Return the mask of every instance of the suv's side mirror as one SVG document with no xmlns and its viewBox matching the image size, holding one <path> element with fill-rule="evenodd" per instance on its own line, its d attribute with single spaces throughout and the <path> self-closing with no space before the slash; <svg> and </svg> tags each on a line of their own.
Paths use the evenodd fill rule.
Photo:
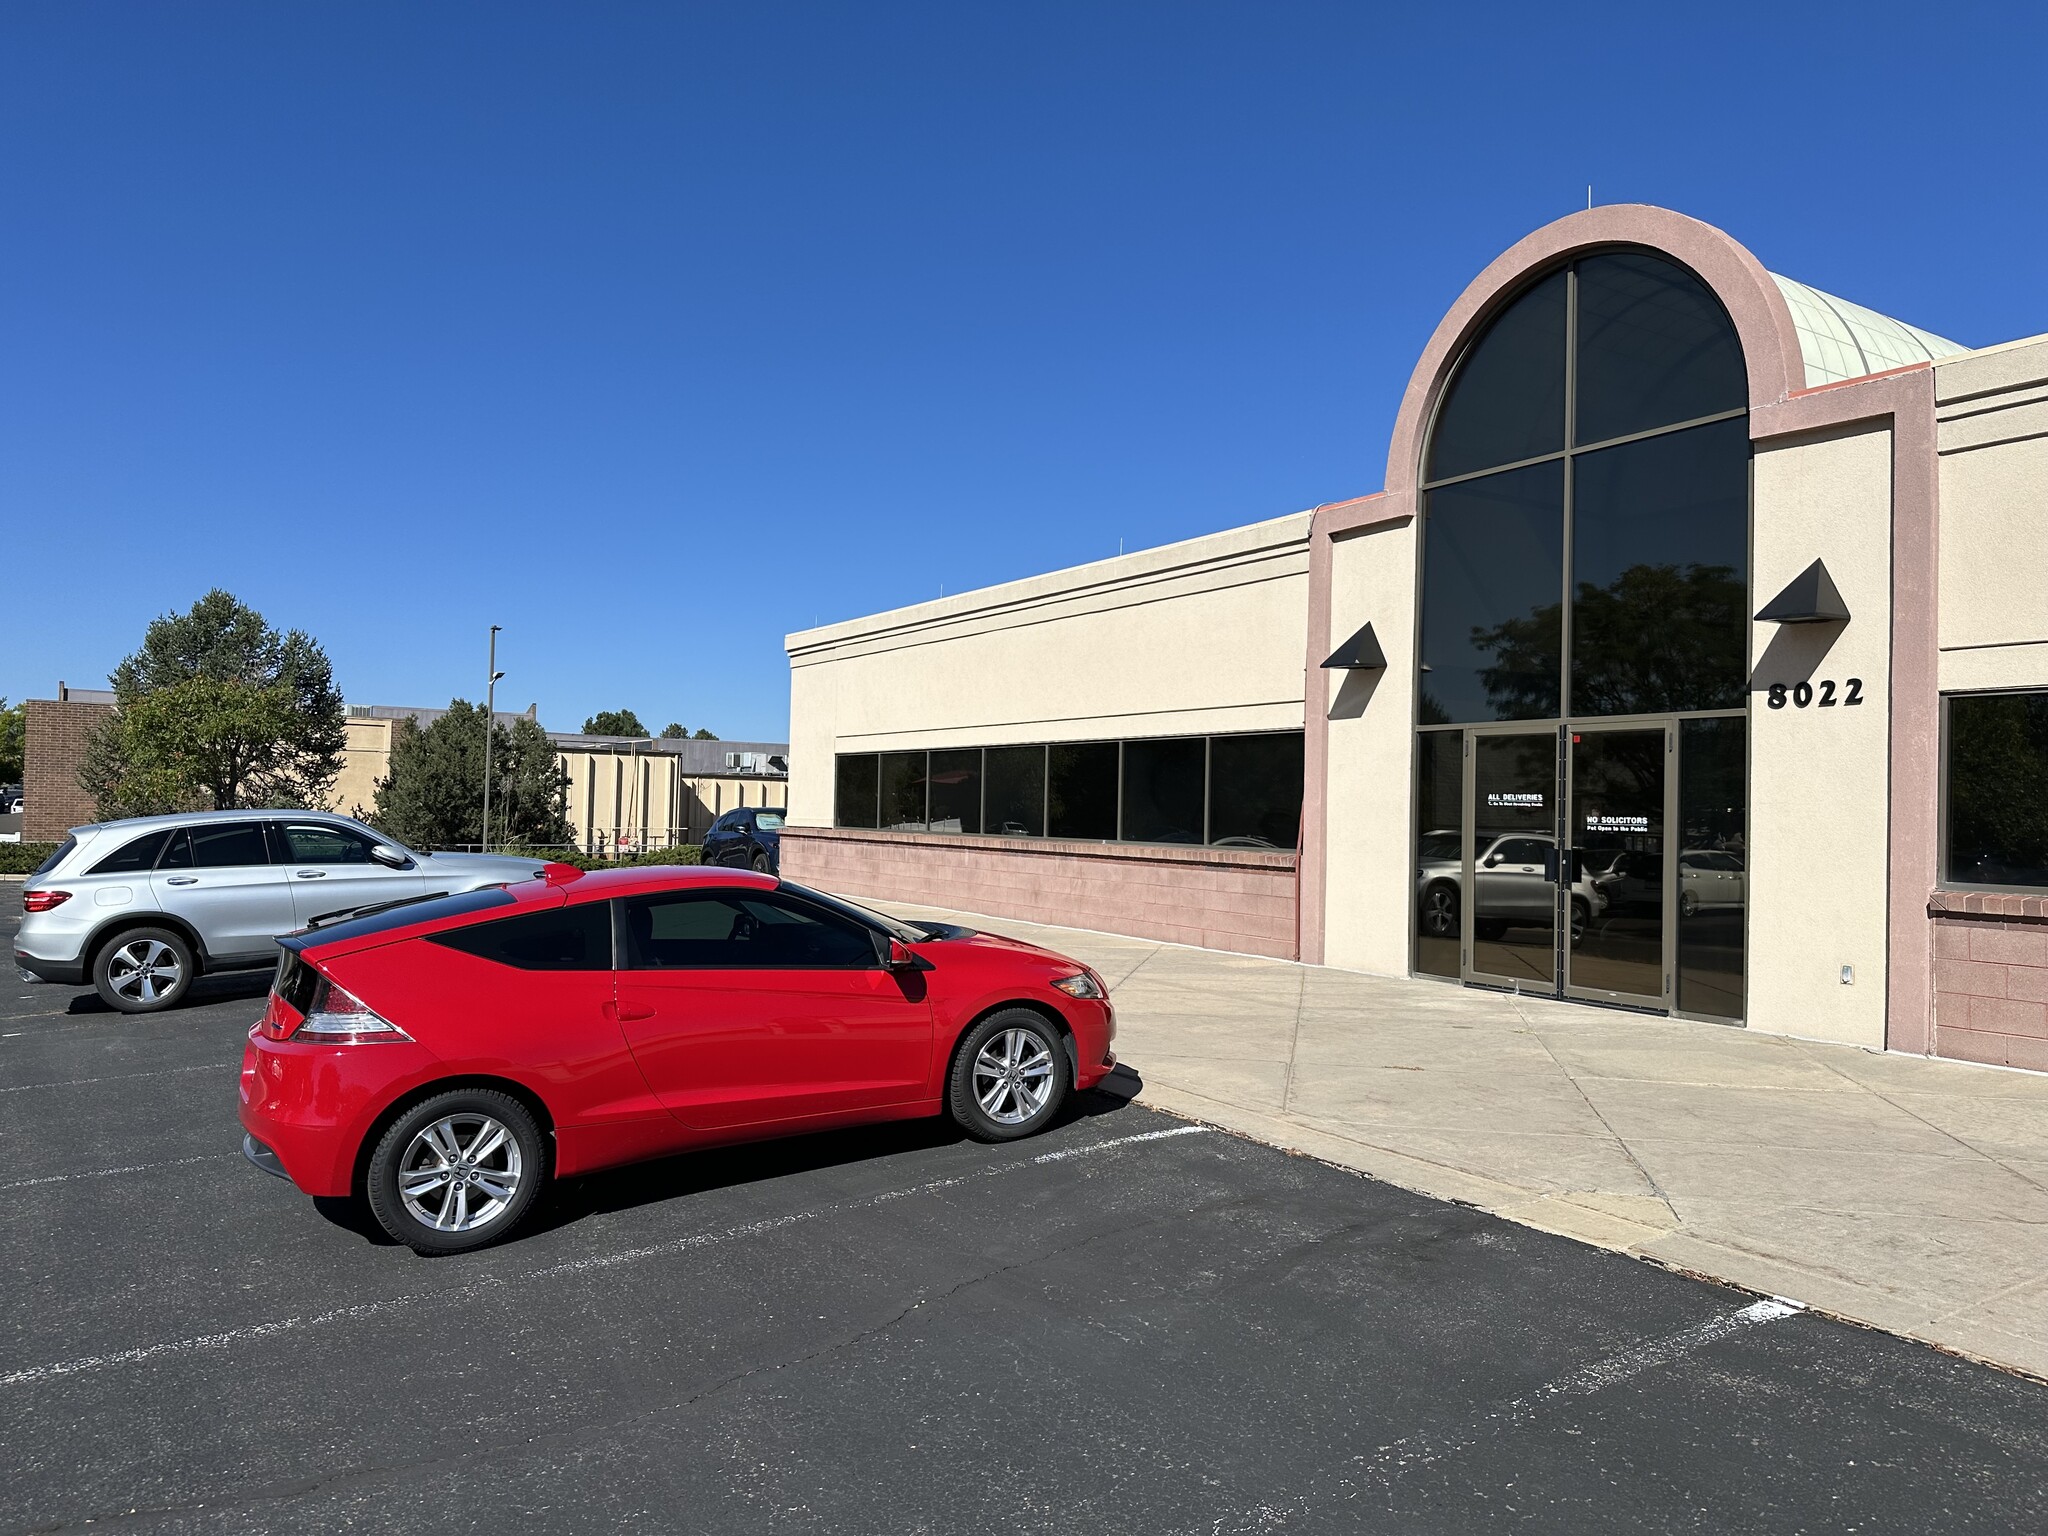
<svg viewBox="0 0 2048 1536">
<path fill-rule="evenodd" d="M 391 869 L 404 869 L 410 862 L 407 856 L 400 850 L 389 845 L 375 844 L 369 849 L 369 857 L 375 862 Z"/>
</svg>

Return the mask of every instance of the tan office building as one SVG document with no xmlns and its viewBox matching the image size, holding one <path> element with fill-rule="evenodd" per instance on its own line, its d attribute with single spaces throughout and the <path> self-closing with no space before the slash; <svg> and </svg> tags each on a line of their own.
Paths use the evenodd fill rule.
<svg viewBox="0 0 2048 1536">
<path fill-rule="evenodd" d="M 832 889 L 1893 1048 L 2048 1070 L 2048 590 L 2038 557 L 2048 525 L 2048 336 L 1974 351 L 1771 272 L 1727 234 L 1677 213 L 1640 206 L 1586 210 L 1529 235 L 1481 273 L 1443 319 L 1408 380 L 1379 493 L 1153 550 L 791 636 L 793 777 L 783 868 Z"/>
</svg>

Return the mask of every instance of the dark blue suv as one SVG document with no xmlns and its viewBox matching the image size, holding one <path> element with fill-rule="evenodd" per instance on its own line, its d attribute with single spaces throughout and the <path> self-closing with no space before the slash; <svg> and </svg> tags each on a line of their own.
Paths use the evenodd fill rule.
<svg viewBox="0 0 2048 1536">
<path fill-rule="evenodd" d="M 784 821 L 784 808 L 740 807 L 720 815 L 707 833 L 702 846 L 702 863 L 707 864 L 749 868 L 762 873 L 779 873 L 779 833 Z"/>
</svg>

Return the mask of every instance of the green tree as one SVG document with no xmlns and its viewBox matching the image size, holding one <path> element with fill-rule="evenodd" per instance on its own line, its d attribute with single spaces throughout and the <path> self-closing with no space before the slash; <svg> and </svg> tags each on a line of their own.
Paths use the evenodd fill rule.
<svg viewBox="0 0 2048 1536">
<path fill-rule="evenodd" d="M 25 706 L 19 705 L 9 706 L 6 698 L 0 695 L 0 783 L 20 784 L 23 778 L 25 754 Z M 683 734 L 678 726 L 676 734 Z"/>
<path fill-rule="evenodd" d="M 400 721 L 394 731 L 387 775 L 378 781 L 374 806 L 365 819 L 397 841 L 424 850 L 478 846 L 482 839 L 482 802 L 485 710 L 460 699 L 424 730 L 411 717 Z M 519 716 L 509 727 L 501 722 L 492 725 L 491 845 L 557 846 L 574 842 L 573 831 L 566 814 L 567 781 L 545 731 L 533 720 Z"/>
<path fill-rule="evenodd" d="M 645 738 L 651 735 L 634 711 L 627 709 L 602 711 L 586 719 L 583 729 L 585 734 L 608 736 Z"/>
<path fill-rule="evenodd" d="M 705 728 L 700 727 L 694 734 L 694 740 L 718 741 L 722 738 Z"/>
<path fill-rule="evenodd" d="M 671 722 L 663 728 L 660 734 L 662 739 L 687 739 L 689 735 L 688 729 L 680 723 Z M 0 704 L 4 704 L 4 700 L 0 700 Z"/>
<path fill-rule="evenodd" d="M 161 616 L 147 628 L 141 647 L 117 666 L 112 675 L 117 707 L 91 735 L 79 776 L 104 818 L 198 808 L 309 807 L 322 804 L 343 764 L 345 711 L 326 652 L 301 630 L 278 634 L 257 612 L 223 590 L 213 589 L 185 613 Z"/>
</svg>

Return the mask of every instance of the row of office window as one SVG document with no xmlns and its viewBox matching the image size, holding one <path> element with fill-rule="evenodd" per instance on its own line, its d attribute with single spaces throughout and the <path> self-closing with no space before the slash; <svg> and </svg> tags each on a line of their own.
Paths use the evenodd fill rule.
<svg viewBox="0 0 2048 1536">
<path fill-rule="evenodd" d="M 1304 779 L 1303 733 L 1292 732 L 839 755 L 836 760 L 836 826 L 854 828 L 1291 850 L 1297 848 Z"/>
</svg>

